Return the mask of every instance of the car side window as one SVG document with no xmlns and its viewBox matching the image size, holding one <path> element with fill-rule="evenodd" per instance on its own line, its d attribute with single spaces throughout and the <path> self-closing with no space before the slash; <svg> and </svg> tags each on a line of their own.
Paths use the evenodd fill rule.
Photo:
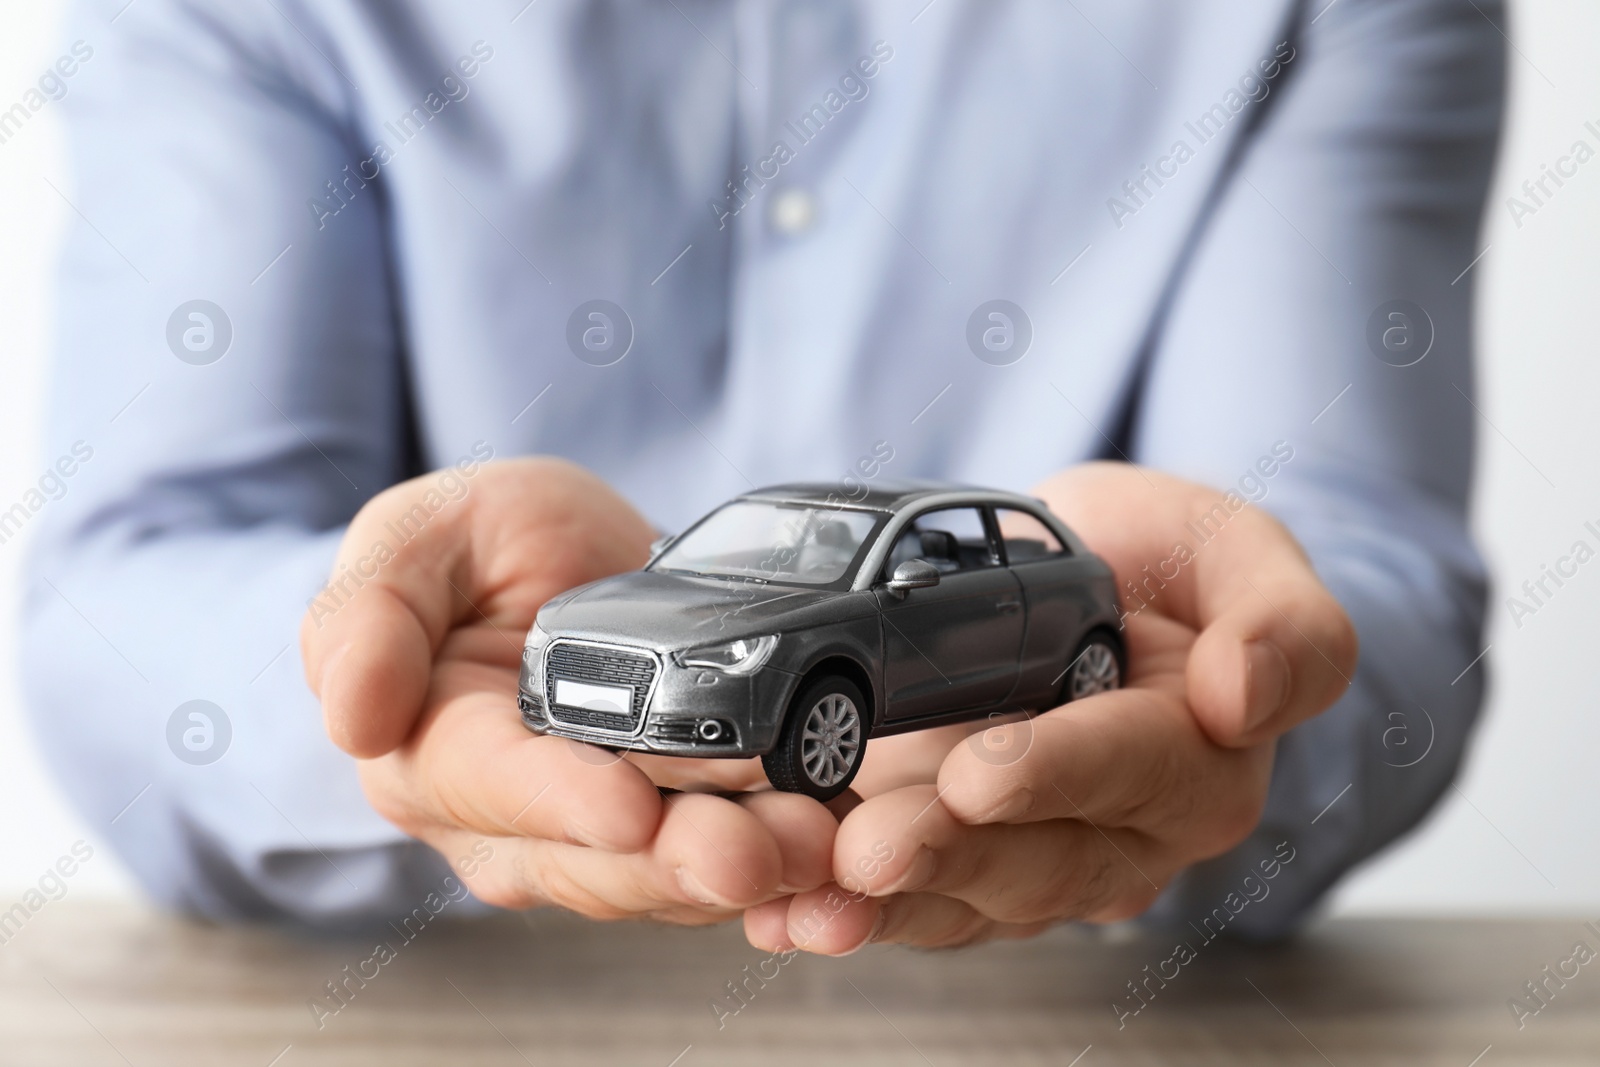
<svg viewBox="0 0 1600 1067">
<path fill-rule="evenodd" d="M 886 563 L 885 574 L 889 577 L 899 565 L 914 559 L 925 560 L 945 574 L 998 566 L 981 510 L 975 507 L 956 507 L 927 512 L 918 516 L 899 535 Z"/>
<path fill-rule="evenodd" d="M 1007 562 L 1012 565 L 1068 555 L 1069 551 L 1055 534 L 1040 519 L 1024 511 L 999 507 L 996 511 L 997 523 L 1005 549 Z"/>
</svg>

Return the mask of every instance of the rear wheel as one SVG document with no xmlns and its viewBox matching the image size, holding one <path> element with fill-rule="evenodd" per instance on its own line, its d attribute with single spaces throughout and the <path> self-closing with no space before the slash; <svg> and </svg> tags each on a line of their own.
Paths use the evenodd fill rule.
<svg viewBox="0 0 1600 1067">
<path fill-rule="evenodd" d="M 825 802 L 847 789 L 862 764 L 868 730 L 867 703 L 858 686 L 842 676 L 830 675 L 805 684 L 790 705 L 777 746 L 761 759 L 768 779 L 776 790 L 805 794 Z"/>
<path fill-rule="evenodd" d="M 1100 693 L 1122 688 L 1125 671 L 1125 656 L 1121 642 L 1108 631 L 1096 630 L 1085 637 L 1067 671 L 1061 697 L 1062 704 Z"/>
</svg>

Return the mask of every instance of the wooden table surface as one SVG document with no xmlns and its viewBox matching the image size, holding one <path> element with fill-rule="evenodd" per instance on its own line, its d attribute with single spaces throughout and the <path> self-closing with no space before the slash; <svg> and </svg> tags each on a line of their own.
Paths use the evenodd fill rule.
<svg viewBox="0 0 1600 1067">
<path fill-rule="evenodd" d="M 1261 949 L 1209 944 L 1120 1029 L 1112 1007 L 1131 981 L 1171 954 L 1171 940 L 1062 928 L 1033 941 L 933 953 L 874 946 L 840 961 L 801 956 L 783 964 L 747 946 L 736 926 L 696 931 L 636 924 L 598 925 L 555 913 L 429 924 L 408 941 L 390 930 L 390 960 L 373 963 L 378 934 L 356 939 L 299 936 L 257 928 L 220 928 L 161 916 L 135 906 L 64 901 L 45 907 L 0 950 L 0 1063 L 311 1067 L 317 1065 L 617 1064 L 688 1067 L 713 1064 L 996 1064 L 1439 1065 L 1600 1064 L 1600 959 L 1578 969 L 1520 1029 L 1506 1001 L 1569 956 L 1579 939 L 1600 950 L 1600 938 L 1580 922 L 1338 921 L 1322 923 L 1289 947 Z M 347 981 L 345 1000 L 310 1006 L 347 967 L 374 977 Z M 749 979 L 744 1002 L 728 999 L 727 982 Z"/>
</svg>

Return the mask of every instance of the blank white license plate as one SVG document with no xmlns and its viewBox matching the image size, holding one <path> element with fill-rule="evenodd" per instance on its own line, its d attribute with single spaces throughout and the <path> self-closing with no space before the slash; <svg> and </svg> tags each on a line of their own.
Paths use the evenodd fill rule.
<svg viewBox="0 0 1600 1067">
<path fill-rule="evenodd" d="M 630 713 L 633 697 L 631 689 L 597 685 L 561 679 L 555 682 L 555 700 L 557 704 L 575 708 L 624 714 Z"/>
</svg>

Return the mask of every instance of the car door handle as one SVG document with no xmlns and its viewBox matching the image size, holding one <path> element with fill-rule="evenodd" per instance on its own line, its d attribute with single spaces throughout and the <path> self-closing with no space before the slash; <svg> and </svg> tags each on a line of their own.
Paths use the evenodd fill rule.
<svg viewBox="0 0 1600 1067">
<path fill-rule="evenodd" d="M 1001 614 L 1014 614 L 1021 611 L 1022 605 L 1019 600 L 1003 600 L 997 602 L 996 605 Z"/>
</svg>

